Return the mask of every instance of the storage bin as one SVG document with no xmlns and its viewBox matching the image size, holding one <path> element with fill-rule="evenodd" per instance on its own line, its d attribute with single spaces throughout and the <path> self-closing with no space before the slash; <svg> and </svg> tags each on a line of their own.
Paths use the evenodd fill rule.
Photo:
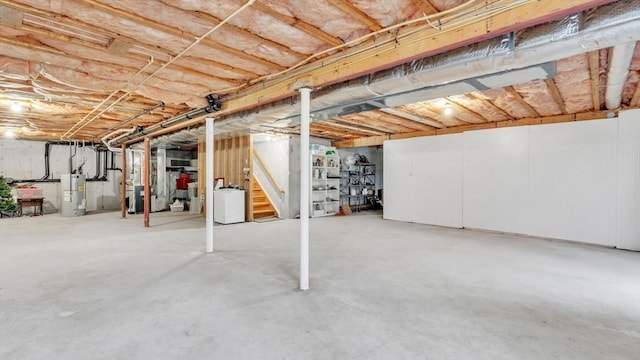
<svg viewBox="0 0 640 360">
<path fill-rule="evenodd" d="M 43 190 L 39 188 L 35 187 L 29 187 L 27 188 L 16 188 L 16 192 L 17 198 L 24 199 L 38 198 L 42 198 L 43 196 Z"/>
</svg>

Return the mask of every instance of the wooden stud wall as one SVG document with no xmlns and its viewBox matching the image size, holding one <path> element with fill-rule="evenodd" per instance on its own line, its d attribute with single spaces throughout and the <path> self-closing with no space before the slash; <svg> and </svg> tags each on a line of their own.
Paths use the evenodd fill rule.
<svg viewBox="0 0 640 360">
<path fill-rule="evenodd" d="M 198 195 L 201 199 L 205 199 L 202 195 L 206 193 L 206 148 L 205 137 L 200 137 L 198 144 L 198 183 Z M 206 216 L 206 200 L 202 205 L 203 210 L 202 215 L 203 217 Z"/>
<path fill-rule="evenodd" d="M 253 161 L 252 154 L 252 139 L 250 135 L 246 135 L 225 139 L 215 140 L 214 149 L 214 178 L 224 177 L 224 186 L 229 186 L 229 184 L 237 184 L 239 188 L 245 190 L 245 205 L 246 221 L 253 221 L 252 205 L 252 181 L 244 182 L 244 176 L 243 169 L 245 165 L 251 169 Z M 249 180 L 251 179 L 252 171 L 250 171 Z"/>
</svg>

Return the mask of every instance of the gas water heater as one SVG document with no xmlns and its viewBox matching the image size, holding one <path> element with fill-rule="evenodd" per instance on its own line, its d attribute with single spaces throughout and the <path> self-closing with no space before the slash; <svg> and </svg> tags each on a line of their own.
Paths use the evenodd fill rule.
<svg viewBox="0 0 640 360">
<path fill-rule="evenodd" d="M 60 183 L 61 187 L 62 200 L 61 205 L 61 216 L 69 217 L 74 216 L 80 216 L 85 215 L 86 209 L 85 191 L 86 177 L 85 175 L 68 174 L 62 174 Z"/>
</svg>

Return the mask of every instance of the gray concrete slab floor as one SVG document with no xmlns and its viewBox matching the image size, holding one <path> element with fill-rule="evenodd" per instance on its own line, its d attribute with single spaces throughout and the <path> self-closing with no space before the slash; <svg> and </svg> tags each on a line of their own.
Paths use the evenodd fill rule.
<svg viewBox="0 0 640 360">
<path fill-rule="evenodd" d="M 367 212 L 352 216 L 311 219 L 311 291 L 298 291 L 298 220 L 290 220 L 215 226 L 215 253 L 204 254 L 204 219 L 193 215 L 165 213 L 151 214 L 152 228 L 143 228 L 141 214 L 122 219 L 116 211 L 69 218 L 52 215 L 0 220 L 0 360 L 42 359 L 504 359 L 640 359 L 640 253 L 593 246 L 499 234 L 436 227 L 382 220 L 380 214 Z"/>
</svg>

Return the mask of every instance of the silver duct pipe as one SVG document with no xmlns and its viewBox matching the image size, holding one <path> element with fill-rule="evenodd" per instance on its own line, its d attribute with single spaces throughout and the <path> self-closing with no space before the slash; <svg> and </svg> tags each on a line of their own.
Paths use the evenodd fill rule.
<svg viewBox="0 0 640 360">
<path fill-rule="evenodd" d="M 614 110 L 620 107 L 622 99 L 622 91 L 629 72 L 629 67 L 632 61 L 636 45 L 635 41 L 614 46 L 613 49 L 610 62 L 609 73 L 607 80 L 607 86 L 605 96 L 605 104 L 608 110 Z"/>
<path fill-rule="evenodd" d="M 561 20 L 536 26 L 505 37 L 492 39 L 402 65 L 364 77 L 345 82 L 315 91 L 311 104 L 312 116 L 317 119 L 374 109 L 396 106 L 479 90 L 485 90 L 553 76 L 555 60 L 624 43 L 640 41 L 640 1 L 622 0 L 595 9 L 566 17 Z M 292 125 L 299 121 L 299 108 L 296 104 L 297 98 L 292 97 L 245 112 L 224 117 L 216 121 L 216 135 L 265 126 L 274 128 Z M 142 134 L 133 134 L 125 140 L 140 140 L 143 136 L 161 128 L 203 115 L 203 108 L 146 129 Z M 160 137 L 169 142 L 172 134 Z"/>
</svg>

